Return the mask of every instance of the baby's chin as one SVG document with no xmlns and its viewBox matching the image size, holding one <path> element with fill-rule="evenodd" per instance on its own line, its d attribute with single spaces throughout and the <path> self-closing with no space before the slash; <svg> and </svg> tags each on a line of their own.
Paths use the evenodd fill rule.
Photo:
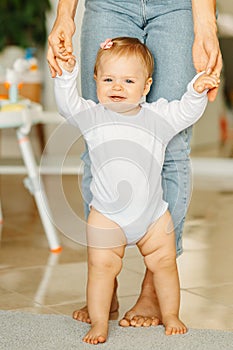
<svg viewBox="0 0 233 350">
<path fill-rule="evenodd" d="M 103 103 L 102 105 L 106 108 L 114 112 L 122 114 L 132 115 L 138 113 L 138 112 L 140 109 L 140 105 L 137 103 L 118 102 L 110 102 L 108 103 Z"/>
</svg>

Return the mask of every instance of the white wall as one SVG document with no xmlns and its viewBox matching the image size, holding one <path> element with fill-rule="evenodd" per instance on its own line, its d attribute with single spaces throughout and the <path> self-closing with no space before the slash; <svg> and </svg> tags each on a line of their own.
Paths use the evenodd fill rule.
<svg viewBox="0 0 233 350">
<path fill-rule="evenodd" d="M 228 13 L 233 15 L 233 0 L 217 0 L 217 4 L 220 12 L 224 13 Z"/>
</svg>

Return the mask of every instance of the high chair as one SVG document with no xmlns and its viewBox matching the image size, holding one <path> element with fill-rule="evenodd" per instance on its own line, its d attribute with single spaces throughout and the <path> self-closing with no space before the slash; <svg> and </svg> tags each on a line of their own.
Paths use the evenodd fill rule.
<svg viewBox="0 0 233 350">
<path fill-rule="evenodd" d="M 26 187 L 34 197 L 41 220 L 43 225 L 50 249 L 53 252 L 60 252 L 61 248 L 57 233 L 52 220 L 52 216 L 43 184 L 43 182 L 39 174 L 38 166 L 35 159 L 29 136 L 31 126 L 41 122 L 42 108 L 40 104 L 32 102 L 29 100 L 23 100 L 15 104 L 10 104 L 8 100 L 1 100 L 0 119 L 0 129 L 13 128 L 16 130 L 16 136 L 24 164 L 26 169 L 27 177 L 24 183 Z M 16 174 L 21 173 L 21 168 L 16 166 L 8 166 L 0 165 L 0 174 Z M 3 223 L 3 219 L 1 206 L 0 202 L 0 224 Z"/>
</svg>

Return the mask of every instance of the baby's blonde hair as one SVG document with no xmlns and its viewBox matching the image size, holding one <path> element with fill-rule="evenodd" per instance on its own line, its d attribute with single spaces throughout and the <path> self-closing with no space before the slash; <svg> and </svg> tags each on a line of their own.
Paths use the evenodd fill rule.
<svg viewBox="0 0 233 350">
<path fill-rule="evenodd" d="M 152 55 L 150 51 L 145 44 L 141 43 L 139 39 L 130 37 L 118 37 L 111 40 L 113 44 L 110 48 L 106 49 L 100 48 L 97 54 L 94 69 L 94 75 L 97 76 L 97 74 L 101 59 L 104 57 L 121 56 L 127 56 L 134 55 L 140 59 L 146 71 L 148 76 L 146 78 L 151 78 L 153 73 L 154 67 L 154 60 Z"/>
</svg>

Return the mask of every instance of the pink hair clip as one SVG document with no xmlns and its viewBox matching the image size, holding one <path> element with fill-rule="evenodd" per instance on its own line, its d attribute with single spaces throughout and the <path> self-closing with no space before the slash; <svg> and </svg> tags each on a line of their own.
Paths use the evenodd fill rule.
<svg viewBox="0 0 233 350">
<path fill-rule="evenodd" d="M 113 45 L 113 43 L 112 39 L 109 38 L 107 39 L 103 42 L 100 44 L 100 47 L 103 49 L 108 49 L 112 47 Z"/>
</svg>

